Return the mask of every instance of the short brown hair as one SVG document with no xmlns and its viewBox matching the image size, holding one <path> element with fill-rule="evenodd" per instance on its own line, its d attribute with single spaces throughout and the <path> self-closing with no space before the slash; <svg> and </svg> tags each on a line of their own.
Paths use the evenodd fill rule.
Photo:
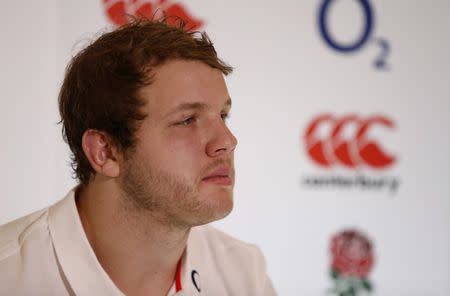
<svg viewBox="0 0 450 296">
<path fill-rule="evenodd" d="M 140 88 L 151 83 L 152 77 L 152 68 L 174 59 L 193 60 L 200 61 L 220 71 L 226 75 L 232 72 L 232 68 L 219 59 L 211 41 L 205 32 L 185 32 L 183 23 L 177 27 L 169 26 L 165 20 L 154 21 L 139 19 L 108 33 L 104 34 L 76 55 L 68 65 L 63 83 L 59 95 L 59 110 L 61 118 L 63 138 L 68 144 L 72 152 L 71 163 L 74 174 L 81 184 L 86 185 L 91 177 L 95 172 L 92 168 L 82 149 L 82 136 L 86 130 L 93 129 L 106 132 L 116 146 L 123 151 L 133 147 L 136 142 L 135 133 L 139 123 L 147 116 L 139 110 L 145 103 L 137 95 Z"/>
</svg>

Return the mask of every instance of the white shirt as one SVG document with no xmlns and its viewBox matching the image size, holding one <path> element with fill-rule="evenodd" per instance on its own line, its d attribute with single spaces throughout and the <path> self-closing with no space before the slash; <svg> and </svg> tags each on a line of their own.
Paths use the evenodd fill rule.
<svg viewBox="0 0 450 296">
<path fill-rule="evenodd" d="M 0 295 L 99 295 L 124 295 L 115 285 L 98 261 L 87 239 L 78 214 L 73 190 L 65 198 L 52 206 L 9 223 L 0 227 Z M 209 226 L 201 226 L 192 228 L 188 241 L 187 246 L 178 268 L 175 282 L 169 292 L 169 296 L 206 295 L 210 296 L 233 295 L 248 295 L 263 296 L 276 295 L 270 280 L 267 276 L 264 257 L 256 246 L 239 241 Z"/>
</svg>

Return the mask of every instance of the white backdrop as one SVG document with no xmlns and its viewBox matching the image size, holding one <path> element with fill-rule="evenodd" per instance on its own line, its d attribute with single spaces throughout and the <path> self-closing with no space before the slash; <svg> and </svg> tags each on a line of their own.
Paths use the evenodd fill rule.
<svg viewBox="0 0 450 296">
<path fill-rule="evenodd" d="M 191 13 L 206 23 L 202 28 L 210 34 L 221 57 L 237 68 L 227 82 L 234 101 L 230 125 L 239 141 L 236 158 L 237 167 L 236 206 L 231 216 L 215 224 L 238 238 L 257 243 L 265 253 L 270 274 L 280 295 L 325 295 L 332 282 L 328 274 L 330 266 L 329 246 L 332 235 L 345 229 L 356 228 L 368 236 L 372 242 L 375 255 L 375 264 L 369 276 L 375 288 L 371 295 L 387 296 L 410 295 L 450 296 L 450 192 L 449 188 L 450 82 L 450 2 L 446 0 L 422 1 L 370 1 L 374 19 L 370 37 L 359 50 L 344 54 L 329 47 L 320 34 L 318 15 L 323 0 L 262 2 L 258 1 L 180 1 Z M 1 1 L 0 5 L 2 34 L 0 84 L 0 132 L 2 136 L 0 186 L 3 190 L 0 200 L 0 224 L 56 202 L 75 184 L 71 177 L 68 149 L 62 141 L 56 99 L 66 64 L 88 39 L 111 26 L 100 0 Z M 312 119 L 327 112 L 338 118 L 356 114 L 364 119 L 379 114 L 395 122 L 392 129 L 375 124 L 367 134 L 387 153 L 395 156 L 394 164 L 386 168 L 374 169 L 366 165 L 350 168 L 337 164 L 324 169 L 307 155 L 303 136 Z M 366 20 L 359 0 L 337 0 L 329 2 L 327 25 L 332 40 L 345 44 L 356 43 Z M 386 179 L 399 181 L 397 191 L 333 185 L 308 187 L 304 179 L 328 180 L 334 178 L 354 180 L 359 175 L 371 180 Z M 375 68 L 374 61 L 386 52 L 386 69 Z M 350 124 L 342 134 L 345 139 L 354 137 L 355 127 Z M 329 138 L 330 127 L 325 125 L 318 131 L 319 137 Z M 376 40 L 382 39 L 390 51 L 383 50 Z"/>
</svg>

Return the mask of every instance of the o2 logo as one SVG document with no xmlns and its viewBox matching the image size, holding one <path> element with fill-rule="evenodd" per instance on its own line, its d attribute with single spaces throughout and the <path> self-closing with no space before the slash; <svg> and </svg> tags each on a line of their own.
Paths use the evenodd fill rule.
<svg viewBox="0 0 450 296">
<path fill-rule="evenodd" d="M 379 54 L 375 57 L 374 64 L 375 68 L 381 70 L 389 70 L 387 59 L 390 53 L 390 46 L 388 40 L 381 38 L 372 38 L 372 32 L 374 28 L 375 19 L 372 7 L 371 8 L 370 0 L 354 0 L 362 7 L 364 22 L 361 35 L 351 44 L 342 44 L 333 38 L 330 33 L 328 21 L 331 7 L 331 4 L 337 0 L 323 0 L 320 6 L 318 19 L 321 36 L 328 46 L 334 50 L 345 54 L 357 52 L 370 41 L 374 41 L 380 50 Z"/>
</svg>

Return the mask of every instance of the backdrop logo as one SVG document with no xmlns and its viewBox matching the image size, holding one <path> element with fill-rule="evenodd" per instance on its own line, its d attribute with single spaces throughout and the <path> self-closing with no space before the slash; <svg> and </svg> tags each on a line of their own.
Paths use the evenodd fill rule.
<svg viewBox="0 0 450 296">
<path fill-rule="evenodd" d="M 335 295 L 342 296 L 351 296 L 366 295 L 373 291 L 372 285 L 368 278 L 368 276 L 374 264 L 374 257 L 372 244 L 368 238 L 362 233 L 358 231 L 350 229 L 337 233 L 332 237 L 330 246 L 331 262 L 330 274 L 333 281 L 333 287 L 328 292 Z"/>
<path fill-rule="evenodd" d="M 323 174 L 305 175 L 302 180 L 302 184 L 308 187 L 316 189 L 346 189 L 379 190 L 388 189 L 392 193 L 396 192 L 399 186 L 399 178 L 382 174 L 397 163 L 397 157 L 388 152 L 385 147 L 386 139 L 378 139 L 371 135 L 371 131 L 375 129 L 382 129 L 390 131 L 395 131 L 395 122 L 390 118 L 383 115 L 375 115 L 363 117 L 353 114 L 337 116 L 328 113 L 318 115 L 308 123 L 301 139 L 306 154 L 312 162 L 322 169 Z"/>
<path fill-rule="evenodd" d="M 388 167 L 395 163 L 395 157 L 385 152 L 378 143 L 368 137 L 367 134 L 372 126 L 381 126 L 385 128 L 391 129 L 395 126 L 392 120 L 384 116 L 373 116 L 366 118 L 361 118 L 355 115 L 350 115 L 337 118 L 330 114 L 326 114 L 319 116 L 313 120 L 308 127 L 304 136 L 307 152 L 311 159 L 317 164 L 323 167 L 328 167 L 340 165 L 350 168 L 355 168 L 359 166 L 366 166 L 375 169 L 383 169 Z M 343 138 L 342 133 L 347 126 L 352 124 L 356 126 L 356 132 L 351 139 L 347 140 Z M 324 139 L 318 137 L 317 132 L 323 124 L 328 124 L 332 126 L 331 131 Z"/>
<path fill-rule="evenodd" d="M 126 24 L 129 20 L 129 16 L 142 17 L 150 19 L 157 19 L 164 15 L 167 17 L 167 22 L 172 25 L 178 25 L 180 19 L 186 22 L 186 30 L 196 30 L 203 26 L 203 21 L 193 17 L 186 7 L 179 3 L 171 3 L 171 1 L 161 0 L 157 1 L 143 0 L 124 0 L 120 1 L 116 0 L 102 0 L 105 11 L 107 17 L 114 25 L 119 26 Z"/>
<path fill-rule="evenodd" d="M 379 46 L 380 50 L 379 54 L 375 57 L 374 66 L 378 69 L 388 70 L 387 59 L 390 53 L 390 46 L 388 41 L 383 38 L 372 38 L 372 34 L 375 26 L 375 16 L 373 12 L 373 9 L 369 0 L 356 0 L 362 9 L 364 21 L 360 36 L 357 37 L 353 43 L 344 44 L 336 40 L 330 33 L 330 28 L 328 22 L 332 7 L 335 0 L 323 0 L 320 5 L 318 17 L 318 24 L 321 36 L 325 43 L 332 49 L 340 53 L 348 54 L 357 52 L 365 46 L 369 41 L 373 41 Z"/>
</svg>

